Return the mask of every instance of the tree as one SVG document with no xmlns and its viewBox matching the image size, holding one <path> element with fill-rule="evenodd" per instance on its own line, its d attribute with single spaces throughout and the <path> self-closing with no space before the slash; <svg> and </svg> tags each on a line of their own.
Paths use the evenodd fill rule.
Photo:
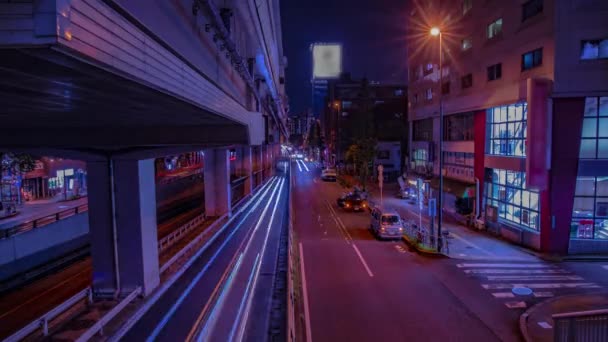
<svg viewBox="0 0 608 342">
<path fill-rule="evenodd" d="M 320 122 L 317 120 L 313 120 L 309 128 L 306 141 L 306 146 L 309 150 L 313 152 L 313 153 L 318 152 L 323 150 L 325 146 L 324 145 L 323 137 L 321 135 L 321 131 Z"/>
<path fill-rule="evenodd" d="M 358 139 L 355 143 L 351 144 L 346 152 L 346 160 L 353 164 L 355 173 L 358 177 L 364 190 L 366 189 L 366 185 L 370 175 L 370 170 L 377 152 L 377 141 L 373 138 L 364 138 L 362 139 Z"/>
<path fill-rule="evenodd" d="M 35 167 L 36 163 L 34 159 L 31 155 L 22 153 L 0 153 L 0 164 L 1 168 L 0 170 L 0 174 L 9 176 L 16 180 L 18 193 L 18 203 L 22 202 L 21 201 L 21 180 L 23 175 L 28 172 L 32 171 Z"/>
<path fill-rule="evenodd" d="M 300 134 L 293 134 L 289 136 L 289 141 L 291 145 L 298 148 L 302 146 L 303 142 L 303 136 Z"/>
</svg>

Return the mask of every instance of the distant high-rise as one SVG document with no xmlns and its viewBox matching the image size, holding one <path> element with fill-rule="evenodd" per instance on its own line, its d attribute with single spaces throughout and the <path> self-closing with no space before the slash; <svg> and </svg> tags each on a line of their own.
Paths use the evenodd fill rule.
<svg viewBox="0 0 608 342">
<path fill-rule="evenodd" d="M 342 71 L 342 45 L 334 43 L 313 43 L 310 47 L 313 67 L 312 70 L 311 85 L 312 89 L 311 93 L 312 111 L 313 116 L 318 118 L 324 110 L 324 104 L 328 94 L 328 80 L 337 79 Z"/>
</svg>

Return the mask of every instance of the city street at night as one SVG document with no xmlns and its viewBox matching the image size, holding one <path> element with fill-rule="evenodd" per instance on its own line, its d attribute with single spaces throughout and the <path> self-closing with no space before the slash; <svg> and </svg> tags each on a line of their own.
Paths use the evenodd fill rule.
<svg viewBox="0 0 608 342">
<path fill-rule="evenodd" d="M 578 271 L 532 258 L 528 261 L 501 261 L 497 259 L 489 261 L 474 261 L 424 256 L 411 249 L 402 241 L 382 241 L 377 239 L 369 229 L 370 219 L 369 212 L 346 212 L 334 203 L 344 190 L 337 183 L 320 181 L 320 169 L 307 162 L 308 170 L 294 172 L 293 197 L 296 221 L 295 228 L 302 254 L 301 262 L 307 291 L 312 341 L 433 340 L 474 341 L 522 341 L 519 329 L 519 318 L 525 309 L 551 296 L 603 291 L 607 274 L 601 263 L 592 263 L 587 266 L 597 273 L 578 276 Z M 535 294 L 528 296 L 515 296 L 511 291 L 516 285 L 533 287 Z"/>
<path fill-rule="evenodd" d="M 0 0 L 0 342 L 141 342 L 382 342 L 386 341 L 473 342 L 608 342 L 608 0 L 171 0 Z"/>
</svg>

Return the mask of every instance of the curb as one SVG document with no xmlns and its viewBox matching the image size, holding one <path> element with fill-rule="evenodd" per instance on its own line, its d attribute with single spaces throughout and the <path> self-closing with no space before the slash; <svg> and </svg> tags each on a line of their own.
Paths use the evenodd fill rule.
<svg viewBox="0 0 608 342">
<path fill-rule="evenodd" d="M 524 341 L 529 342 L 533 342 L 529 335 L 527 325 L 528 317 L 542 306 L 548 303 L 563 299 L 563 298 L 579 296 L 577 293 L 572 295 L 567 295 L 551 298 L 538 303 L 529 308 L 520 316 L 519 323 L 520 331 L 523 335 Z"/>
<path fill-rule="evenodd" d="M 584 296 L 585 295 L 596 295 L 602 292 L 591 292 L 593 293 L 577 294 L 572 294 L 555 297 L 545 300 L 534 305 L 528 309 L 520 316 L 519 323 L 520 330 L 522 334 L 525 341 L 528 342 L 533 342 L 528 333 L 527 322 L 528 324 L 528 317 L 539 309 L 543 305 L 567 298 Z"/>
<path fill-rule="evenodd" d="M 409 246 L 413 248 L 417 251 L 418 254 L 424 255 L 429 257 L 438 258 L 449 258 L 449 256 L 445 255 L 445 254 L 420 248 L 416 245 L 412 243 L 410 239 L 405 235 L 402 235 L 402 240 Z"/>
</svg>

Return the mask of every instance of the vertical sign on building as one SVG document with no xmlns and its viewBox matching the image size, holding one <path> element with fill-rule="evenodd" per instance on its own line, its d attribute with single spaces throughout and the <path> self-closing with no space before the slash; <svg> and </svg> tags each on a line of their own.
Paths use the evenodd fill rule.
<svg viewBox="0 0 608 342">
<path fill-rule="evenodd" d="M 342 45 L 335 43 L 314 43 L 310 46 L 312 58 L 312 67 L 311 88 L 313 116 L 318 117 L 324 108 L 324 100 L 328 93 L 328 80 L 333 79 L 338 79 L 342 70 Z"/>
</svg>

